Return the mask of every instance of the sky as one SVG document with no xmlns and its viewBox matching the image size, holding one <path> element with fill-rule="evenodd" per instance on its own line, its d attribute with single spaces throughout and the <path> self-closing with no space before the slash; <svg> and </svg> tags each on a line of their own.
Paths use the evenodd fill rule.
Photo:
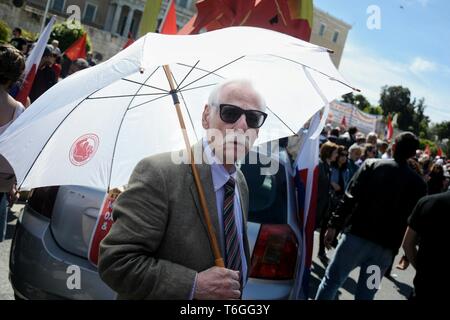
<svg viewBox="0 0 450 320">
<path fill-rule="evenodd" d="M 362 90 L 361 94 L 367 97 L 372 104 L 378 105 L 381 87 L 385 85 L 401 85 L 410 88 L 412 98 L 425 98 L 425 113 L 433 122 L 450 121 L 450 19 L 445 18 L 450 11 L 450 1 L 446 0 L 314 0 L 314 5 L 353 26 L 348 35 L 339 69 L 344 78 L 357 88 Z"/>
</svg>

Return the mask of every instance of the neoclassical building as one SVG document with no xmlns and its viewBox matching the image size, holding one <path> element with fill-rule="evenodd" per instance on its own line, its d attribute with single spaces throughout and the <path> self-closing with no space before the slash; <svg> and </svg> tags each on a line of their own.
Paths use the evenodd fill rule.
<svg viewBox="0 0 450 320">
<path fill-rule="evenodd" d="M 59 23 L 69 16 L 70 6 L 78 6 L 81 16 L 81 21 L 85 26 L 93 43 L 94 51 L 106 59 L 118 52 L 126 41 L 129 34 L 137 38 L 146 0 L 50 0 L 50 14 L 57 14 Z M 337 68 L 340 62 L 351 25 L 315 7 L 313 21 L 313 25 L 311 37 L 311 42 L 331 49 L 335 52 L 331 57 Z M 27 0 L 25 5 L 21 8 L 12 7 L 11 0 L 0 0 L 0 18 L 6 21 L 12 26 L 19 26 L 37 32 L 40 28 L 40 23 L 48 0 Z M 177 23 L 180 28 L 196 13 L 195 0 L 176 0 L 177 18 Z M 169 0 L 163 0 L 159 17 L 161 21 L 166 10 Z M 147 0 L 155 3 L 157 0 Z"/>
</svg>

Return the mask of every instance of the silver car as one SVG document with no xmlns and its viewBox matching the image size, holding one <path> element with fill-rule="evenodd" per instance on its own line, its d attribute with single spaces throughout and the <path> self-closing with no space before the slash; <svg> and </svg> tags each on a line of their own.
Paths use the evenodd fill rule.
<svg viewBox="0 0 450 320">
<path fill-rule="evenodd" d="M 31 192 L 27 202 L 18 220 L 10 254 L 10 279 L 16 299 L 115 299 L 116 293 L 105 284 L 99 276 L 96 266 L 88 260 L 90 243 L 105 193 L 95 189 L 77 186 L 55 186 L 35 189 Z M 248 224 L 248 234 L 251 256 L 251 267 L 249 271 L 249 279 L 243 293 L 243 299 L 288 299 L 294 286 L 296 272 L 299 237 L 295 191 L 292 176 L 292 168 L 286 151 L 280 150 L 279 156 L 268 158 L 260 153 L 253 151 L 248 156 L 258 156 L 258 164 L 241 164 L 241 169 L 246 177 L 250 193 L 250 206 Z M 261 175 L 259 170 L 269 163 L 279 165 L 278 173 L 271 175 Z"/>
</svg>

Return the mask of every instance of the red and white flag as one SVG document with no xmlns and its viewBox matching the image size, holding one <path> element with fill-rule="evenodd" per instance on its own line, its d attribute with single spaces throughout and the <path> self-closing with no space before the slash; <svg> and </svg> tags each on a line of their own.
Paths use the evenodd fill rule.
<svg viewBox="0 0 450 320">
<path fill-rule="evenodd" d="M 42 58 L 44 52 L 51 34 L 52 28 L 56 20 L 56 16 L 53 16 L 43 31 L 38 40 L 36 44 L 26 61 L 25 69 L 23 74 L 25 79 L 15 99 L 19 101 L 24 105 L 26 105 L 27 99 L 33 85 L 34 80 Z"/>
<path fill-rule="evenodd" d="M 393 126 L 391 118 L 391 116 L 389 113 L 388 117 L 387 124 L 385 132 L 385 139 L 388 141 L 392 140 L 393 135 L 394 133 Z"/>
<path fill-rule="evenodd" d="M 162 21 L 159 29 L 159 33 L 166 34 L 177 34 L 178 30 L 177 29 L 176 16 L 176 12 L 175 1 L 171 0 L 168 6 L 164 17 Z"/>
<path fill-rule="evenodd" d="M 308 299 L 308 294 L 309 282 L 312 260 L 312 256 L 314 233 L 317 203 L 318 181 L 319 148 L 320 142 L 319 135 L 314 133 L 319 130 L 322 130 L 323 125 L 319 111 L 312 117 L 308 131 L 301 149 L 298 154 L 295 164 L 296 174 L 295 180 L 296 184 L 298 204 L 298 214 L 299 228 L 301 232 L 301 248 L 299 248 L 298 257 L 297 278 L 298 280 L 294 289 L 294 299 Z"/>
</svg>

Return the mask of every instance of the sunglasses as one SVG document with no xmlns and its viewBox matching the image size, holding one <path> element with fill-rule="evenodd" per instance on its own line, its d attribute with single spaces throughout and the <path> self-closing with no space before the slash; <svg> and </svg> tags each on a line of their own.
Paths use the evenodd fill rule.
<svg viewBox="0 0 450 320">
<path fill-rule="evenodd" d="M 219 104 L 220 112 L 220 116 L 221 120 L 227 123 L 235 123 L 244 113 L 245 115 L 247 124 L 249 128 L 257 129 L 261 127 L 264 123 L 268 115 L 262 111 L 254 110 L 245 110 L 237 106 L 229 104 Z"/>
</svg>

